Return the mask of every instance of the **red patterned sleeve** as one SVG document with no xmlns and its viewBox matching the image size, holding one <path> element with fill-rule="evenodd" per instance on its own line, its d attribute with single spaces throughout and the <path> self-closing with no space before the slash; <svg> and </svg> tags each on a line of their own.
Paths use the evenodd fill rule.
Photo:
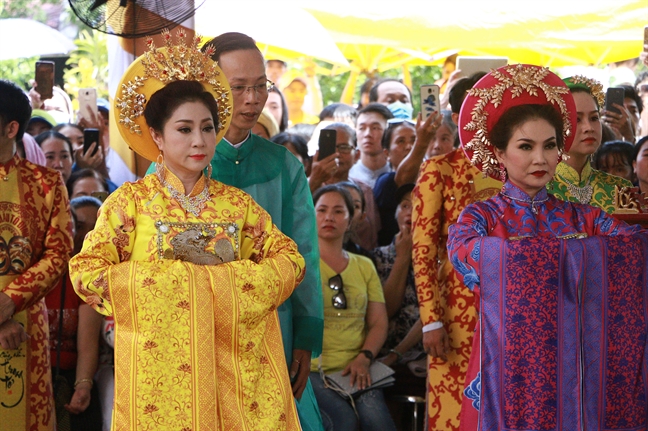
<svg viewBox="0 0 648 431">
<path fill-rule="evenodd" d="M 438 321 L 443 314 L 441 308 L 438 275 L 438 250 L 442 227 L 443 179 L 438 167 L 434 160 L 429 160 L 422 166 L 420 175 L 412 193 L 413 207 L 412 221 L 413 247 L 413 264 L 420 311 L 420 317 L 423 325 Z"/>
<path fill-rule="evenodd" d="M 36 214 L 43 215 L 32 223 L 42 222 L 45 226 L 40 226 L 45 233 L 41 257 L 35 263 L 3 289 L 3 293 L 7 294 L 15 303 L 15 312 L 19 312 L 28 308 L 41 299 L 52 289 L 65 270 L 73 248 L 73 238 L 68 196 L 59 173 L 47 175 L 37 170 L 34 174 L 41 183 L 25 184 L 31 189 L 26 198 L 27 203 L 36 206 Z"/>
</svg>

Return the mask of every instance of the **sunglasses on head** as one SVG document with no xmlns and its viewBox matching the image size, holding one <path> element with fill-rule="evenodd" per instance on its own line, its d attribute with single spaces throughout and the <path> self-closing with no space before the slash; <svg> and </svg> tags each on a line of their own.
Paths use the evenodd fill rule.
<svg viewBox="0 0 648 431">
<path fill-rule="evenodd" d="M 336 292 L 332 298 L 332 304 L 334 308 L 339 309 L 347 309 L 347 302 L 345 294 L 343 290 L 343 281 L 341 275 L 337 274 L 329 279 L 328 283 L 330 288 Z"/>
</svg>

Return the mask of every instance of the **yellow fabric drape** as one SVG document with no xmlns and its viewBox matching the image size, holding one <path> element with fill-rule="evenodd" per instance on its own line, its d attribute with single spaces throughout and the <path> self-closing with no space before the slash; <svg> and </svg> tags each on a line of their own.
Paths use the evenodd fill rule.
<svg viewBox="0 0 648 431">
<path fill-rule="evenodd" d="M 242 191 L 213 181 L 209 185 L 210 199 L 197 217 L 185 212 L 160 184 L 155 174 L 125 186 L 110 196 L 102 208 L 95 230 L 89 234 L 82 250 L 70 263 L 70 273 L 77 293 L 101 313 L 114 313 L 116 328 L 115 355 L 115 408 L 113 426 L 116 430 L 172 429 L 215 430 L 298 430 L 299 426 L 286 366 L 276 309 L 290 294 L 303 277 L 304 262 L 293 241 L 276 229 L 267 213 Z M 177 238 L 209 238 L 199 251 L 211 254 L 225 243 L 230 245 L 237 260 L 217 265 L 199 265 L 172 258 L 179 249 Z"/>
</svg>

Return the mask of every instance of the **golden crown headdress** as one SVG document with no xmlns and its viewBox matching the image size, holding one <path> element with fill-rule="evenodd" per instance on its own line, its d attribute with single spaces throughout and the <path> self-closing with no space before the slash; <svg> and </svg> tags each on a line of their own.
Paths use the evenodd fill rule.
<svg viewBox="0 0 648 431">
<path fill-rule="evenodd" d="M 181 27 L 176 33 L 176 42 L 167 29 L 162 34 L 165 46 L 157 49 L 152 38 L 146 39 L 147 51 L 132 63 L 121 79 L 117 96 L 114 101 L 115 110 L 118 114 L 118 128 L 123 138 L 134 151 L 151 161 L 155 160 L 159 152 L 158 148 L 148 132 L 147 125 L 143 115 L 145 106 L 151 95 L 171 82 L 179 80 L 191 80 L 200 82 L 206 90 L 213 95 L 218 105 L 217 134 L 216 138 L 217 142 L 223 137 L 230 123 L 233 109 L 230 87 L 223 73 L 216 63 L 210 58 L 215 49 L 209 45 L 203 53 L 198 47 L 201 38 L 197 36 L 186 43 L 187 33 Z"/>
</svg>

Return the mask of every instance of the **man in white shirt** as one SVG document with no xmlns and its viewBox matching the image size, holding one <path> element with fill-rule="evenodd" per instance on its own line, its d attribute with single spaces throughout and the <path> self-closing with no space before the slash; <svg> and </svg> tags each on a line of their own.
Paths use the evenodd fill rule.
<svg viewBox="0 0 648 431">
<path fill-rule="evenodd" d="M 379 176 L 391 170 L 387 158 L 387 151 L 382 144 L 382 138 L 389 119 L 393 118 L 393 114 L 384 105 L 377 103 L 371 103 L 359 111 L 356 124 L 357 144 L 357 148 L 360 152 L 360 158 L 357 163 L 353 166 L 349 172 L 349 178 L 360 181 L 368 185 L 373 188 L 375 182 Z"/>
</svg>

